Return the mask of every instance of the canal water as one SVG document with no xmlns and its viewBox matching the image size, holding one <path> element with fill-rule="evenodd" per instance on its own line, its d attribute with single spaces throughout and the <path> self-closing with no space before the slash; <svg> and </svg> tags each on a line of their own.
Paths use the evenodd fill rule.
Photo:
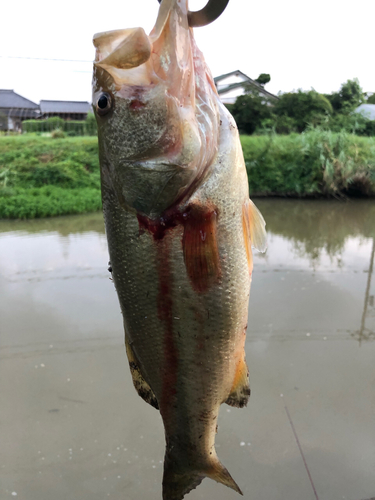
<svg viewBox="0 0 375 500">
<path fill-rule="evenodd" d="M 255 254 L 246 349 L 252 392 L 249 405 L 245 410 L 221 406 L 217 441 L 218 454 L 242 489 L 246 499 L 267 500 L 365 500 L 375 497 L 375 268 L 375 201 L 355 200 L 346 202 L 255 199 L 267 222 L 268 249 L 265 255 Z M 164 443 L 162 423 L 158 412 L 144 403 L 134 392 L 124 349 L 122 321 L 116 294 L 107 269 L 108 253 L 101 213 L 32 221 L 0 221 L 0 434 L 0 497 L 30 500 L 101 500 L 108 498 L 119 500 L 160 500 Z M 185 497 L 191 500 L 227 500 L 239 498 L 237 494 L 207 478 L 199 488 Z"/>
</svg>

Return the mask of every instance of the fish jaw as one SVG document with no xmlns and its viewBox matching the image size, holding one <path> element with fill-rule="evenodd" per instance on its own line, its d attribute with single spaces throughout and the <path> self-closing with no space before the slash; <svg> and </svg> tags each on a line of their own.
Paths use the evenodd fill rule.
<svg viewBox="0 0 375 500">
<path fill-rule="evenodd" d="M 186 1 L 180 3 L 175 0 L 163 0 L 155 26 L 148 37 L 141 28 L 105 32 L 94 36 L 96 51 L 93 79 L 93 103 L 98 126 L 99 143 L 102 151 L 102 175 L 114 188 L 124 209 L 142 213 L 152 218 L 159 216 L 167 209 L 186 200 L 204 179 L 217 152 L 219 128 L 218 117 L 218 98 L 213 81 L 202 55 L 195 44 L 192 31 L 188 26 Z M 102 110 L 98 103 L 104 94 L 110 103 L 107 109 Z"/>
</svg>

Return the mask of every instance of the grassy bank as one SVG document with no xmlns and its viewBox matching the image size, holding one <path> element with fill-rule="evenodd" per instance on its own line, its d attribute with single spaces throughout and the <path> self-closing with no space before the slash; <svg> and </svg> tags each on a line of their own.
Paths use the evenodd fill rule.
<svg viewBox="0 0 375 500">
<path fill-rule="evenodd" d="M 278 136 L 241 136 L 245 159 L 249 175 L 250 193 L 256 195 L 307 196 L 339 196 L 356 194 L 375 195 L 375 139 L 359 137 L 344 133 L 337 134 L 315 130 L 300 135 Z M 77 137 L 56 139 L 31 135 L 0 137 L 0 218 L 30 218 L 95 211 L 100 209 L 100 179 L 97 141 L 96 137 Z"/>
<path fill-rule="evenodd" d="M 40 137 L 32 135 L 26 135 L 15 137 L 0 137 L 0 218 L 30 218 L 79 213 L 99 210 L 101 206 L 100 193 L 100 178 L 97 145 L 97 137 L 77 137 L 65 139 L 53 139 L 49 137 Z"/>
<path fill-rule="evenodd" d="M 242 136 L 241 139 L 249 180 L 250 191 L 252 195 L 270 195 L 299 197 L 314 196 L 338 197 L 345 196 L 375 196 L 375 139 L 356 136 L 345 132 L 337 133 L 315 129 L 301 134 L 261 136 Z"/>
</svg>

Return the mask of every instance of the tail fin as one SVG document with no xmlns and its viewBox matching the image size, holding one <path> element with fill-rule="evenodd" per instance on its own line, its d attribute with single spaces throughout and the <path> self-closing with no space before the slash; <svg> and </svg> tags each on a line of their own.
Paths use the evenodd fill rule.
<svg viewBox="0 0 375 500">
<path fill-rule="evenodd" d="M 212 458 L 207 468 L 202 468 L 201 470 L 183 469 L 167 454 L 165 460 L 164 466 L 163 489 L 163 500 L 182 500 L 184 496 L 199 485 L 205 477 L 209 477 L 214 480 L 227 486 L 242 495 L 242 491 L 233 479 L 227 469 L 221 463 L 217 457 Z"/>
</svg>

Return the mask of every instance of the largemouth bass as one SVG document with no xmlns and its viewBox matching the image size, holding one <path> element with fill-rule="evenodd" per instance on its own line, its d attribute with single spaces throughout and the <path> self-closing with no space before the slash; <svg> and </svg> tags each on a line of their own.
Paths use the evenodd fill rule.
<svg viewBox="0 0 375 500">
<path fill-rule="evenodd" d="M 241 493 L 240 489 L 218 458 L 215 449 L 215 437 L 219 407 L 223 403 L 239 407 L 246 406 L 250 393 L 244 347 L 248 317 L 248 306 L 252 269 L 252 247 L 265 251 L 265 222 L 249 198 L 248 181 L 238 133 L 234 120 L 220 101 L 210 72 L 188 26 L 187 0 L 162 0 L 155 26 L 148 37 L 142 28 L 105 32 L 94 36 L 96 51 L 93 82 L 93 101 L 98 127 L 103 207 L 112 273 L 124 320 L 126 350 L 135 387 L 142 398 L 160 411 L 165 428 L 166 444 L 163 484 L 163 500 L 180 500 L 207 476 Z"/>
</svg>

